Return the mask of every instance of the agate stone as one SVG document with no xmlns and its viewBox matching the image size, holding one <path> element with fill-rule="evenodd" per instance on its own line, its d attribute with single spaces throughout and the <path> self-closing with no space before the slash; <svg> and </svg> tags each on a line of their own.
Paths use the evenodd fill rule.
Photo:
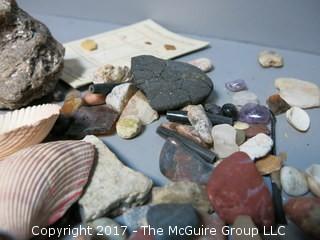
<svg viewBox="0 0 320 240">
<path fill-rule="evenodd" d="M 190 150 L 182 144 L 179 140 L 168 138 L 161 151 L 159 164 L 161 173 L 171 180 L 174 181 L 181 181 L 186 180 L 194 182 L 201 184 L 206 184 L 214 166 L 208 163 L 196 153 Z"/>
<path fill-rule="evenodd" d="M 232 81 L 226 83 L 225 86 L 229 91 L 233 92 L 237 92 L 245 90 L 247 90 L 247 85 L 245 81 L 241 79 L 236 80 Z"/>
<path fill-rule="evenodd" d="M 168 60 L 164 60 L 151 56 L 144 55 L 132 58 L 131 64 L 133 76 L 133 81 L 138 88 L 143 91 L 149 101 L 152 108 L 158 111 L 163 111 L 181 108 L 189 104 L 199 104 L 209 95 L 213 88 L 213 84 L 211 80 L 203 71 L 196 67 L 186 63 Z"/>
<path fill-rule="evenodd" d="M 262 105 L 257 104 L 253 103 L 248 103 L 242 107 L 240 111 L 239 118 L 240 121 L 245 122 L 251 124 L 268 124 L 270 120 L 270 112 L 268 108 Z"/>
</svg>

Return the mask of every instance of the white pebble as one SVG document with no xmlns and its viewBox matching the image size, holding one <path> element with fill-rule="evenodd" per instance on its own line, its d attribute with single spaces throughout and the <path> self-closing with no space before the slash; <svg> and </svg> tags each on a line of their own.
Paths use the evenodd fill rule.
<svg viewBox="0 0 320 240">
<path fill-rule="evenodd" d="M 304 132 L 308 130 L 310 126 L 310 120 L 309 116 L 306 111 L 298 107 L 293 107 L 288 110 L 287 109 L 286 115 L 287 121 L 295 128 L 300 131 L 302 131 Z"/>
<path fill-rule="evenodd" d="M 273 140 L 267 135 L 263 133 L 260 133 L 255 136 L 251 138 L 244 143 L 240 146 L 240 151 L 244 152 L 248 154 L 252 160 L 266 156 L 270 151 L 273 145 Z"/>
<path fill-rule="evenodd" d="M 284 166 L 281 170 L 280 178 L 281 180 L 281 184 L 283 189 L 288 195 L 295 196 L 301 196 L 308 192 L 308 184 L 304 174 L 297 169 L 293 167 L 288 166 Z"/>
</svg>

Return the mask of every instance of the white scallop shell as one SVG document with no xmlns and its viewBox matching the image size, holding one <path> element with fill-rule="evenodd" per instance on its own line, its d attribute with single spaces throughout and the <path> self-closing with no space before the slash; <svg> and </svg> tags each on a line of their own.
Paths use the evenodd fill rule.
<svg viewBox="0 0 320 240">
<path fill-rule="evenodd" d="M 43 105 L 33 106 L 10 112 L 0 115 L 0 160 L 24 148 L 40 143 L 48 134 L 54 125 L 60 113 L 60 106 L 55 104 L 45 104 Z"/>
<path fill-rule="evenodd" d="M 33 226 L 45 227 L 54 223 L 63 216 L 68 209 L 82 194 L 84 187 L 87 183 L 93 163 L 95 154 L 95 149 L 92 144 L 81 141 L 59 141 L 42 144 L 39 144 L 19 151 L 0 162 L 0 231 L 7 232 L 18 239 L 29 239 L 32 234 L 32 230 Z"/>
<path fill-rule="evenodd" d="M 308 183 L 310 189 L 312 193 L 316 195 L 318 197 L 320 197 L 320 164 L 313 164 L 306 170 Z"/>
</svg>

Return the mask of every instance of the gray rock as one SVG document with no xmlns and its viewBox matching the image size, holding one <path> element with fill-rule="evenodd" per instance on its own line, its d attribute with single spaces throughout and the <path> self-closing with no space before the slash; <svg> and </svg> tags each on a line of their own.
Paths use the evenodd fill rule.
<svg viewBox="0 0 320 240">
<path fill-rule="evenodd" d="M 146 226 L 148 225 L 147 218 L 147 213 L 151 207 L 151 205 L 144 205 L 146 206 L 136 207 L 131 209 L 126 212 L 122 215 L 122 221 L 123 225 L 127 226 L 129 232 L 136 230 L 142 226 Z"/>
<path fill-rule="evenodd" d="M 157 111 L 165 111 L 167 110 L 181 108 L 189 104 L 199 104 L 209 95 L 213 88 L 213 84 L 211 80 L 203 71 L 196 67 L 189 64 L 180 62 L 160 59 L 152 56 L 144 55 L 132 58 L 131 67 L 133 75 L 133 81 L 140 90 L 142 90 L 148 99 L 152 107 Z"/>
<path fill-rule="evenodd" d="M 92 238 L 98 240 L 123 240 L 127 239 L 126 236 L 127 235 L 124 228 L 121 227 L 118 223 L 111 219 L 107 218 L 100 218 L 88 223 L 87 225 L 93 228 L 95 232 L 96 236 Z"/>
<path fill-rule="evenodd" d="M 82 206 L 84 210 L 84 217 L 86 221 L 94 220 L 102 216 L 109 215 L 113 213 L 120 213 L 131 207 L 140 205 L 145 202 L 152 187 L 152 181 L 139 172 L 136 172 L 123 165 L 101 140 L 94 136 L 87 136 L 83 140 L 95 145 L 98 153 L 98 159 L 91 179 L 83 196 L 81 197 L 79 202 Z"/>
<path fill-rule="evenodd" d="M 55 87 L 63 67 L 64 47 L 54 39 L 46 26 L 33 18 L 21 9 L 18 6 L 14 0 L 0 0 L 0 57 L 1 61 L 0 66 L 0 108 L 16 109 L 27 105 L 32 101 L 40 98 L 52 92 Z"/>
</svg>

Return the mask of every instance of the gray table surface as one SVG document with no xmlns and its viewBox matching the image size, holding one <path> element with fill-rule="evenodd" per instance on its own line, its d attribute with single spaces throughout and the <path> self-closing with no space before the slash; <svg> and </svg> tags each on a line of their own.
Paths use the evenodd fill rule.
<svg viewBox="0 0 320 240">
<path fill-rule="evenodd" d="M 262 69 L 257 62 L 257 56 L 260 51 L 267 48 L 255 45 L 198 36 L 190 36 L 202 40 L 211 42 L 211 47 L 201 51 L 179 58 L 182 61 L 186 61 L 201 57 L 206 57 L 211 58 L 215 66 L 215 70 L 209 73 L 215 85 L 216 103 L 223 104 L 231 101 L 231 95 L 224 87 L 225 82 L 241 78 L 246 80 L 250 91 L 254 92 L 258 95 L 260 102 L 264 104 L 267 97 L 275 93 L 274 79 L 278 77 L 294 77 L 304 80 L 311 81 L 320 85 L 320 56 L 293 51 L 278 49 L 273 49 L 283 55 L 285 62 L 285 66 L 280 69 Z M 103 141 L 114 151 L 121 161 L 136 170 L 142 172 L 154 180 L 155 184 L 160 185 L 164 184 L 169 181 L 160 173 L 159 166 L 159 155 L 164 142 L 165 141 L 156 134 L 156 129 L 160 123 L 167 121 L 163 116 L 160 120 L 153 123 L 146 128 L 143 134 L 133 140 L 124 140 L 115 135 L 103 138 Z M 319 143 L 320 131 L 319 125 L 320 115 L 319 109 L 311 109 L 307 111 L 311 119 L 311 129 L 306 133 L 301 133 L 295 130 L 288 124 L 284 115 L 278 116 L 277 131 L 277 142 L 278 152 L 287 152 L 288 156 L 287 164 L 303 170 L 313 163 L 319 163 L 320 157 Z M 71 18 L 58 17 L 39 15 L 34 16 L 43 21 L 51 30 L 54 36 L 63 43 L 103 32 L 117 28 L 120 26 L 103 22 L 89 21 Z M 287 235 L 276 239 L 306 239 L 296 227 L 291 224 L 287 228 Z"/>
</svg>

